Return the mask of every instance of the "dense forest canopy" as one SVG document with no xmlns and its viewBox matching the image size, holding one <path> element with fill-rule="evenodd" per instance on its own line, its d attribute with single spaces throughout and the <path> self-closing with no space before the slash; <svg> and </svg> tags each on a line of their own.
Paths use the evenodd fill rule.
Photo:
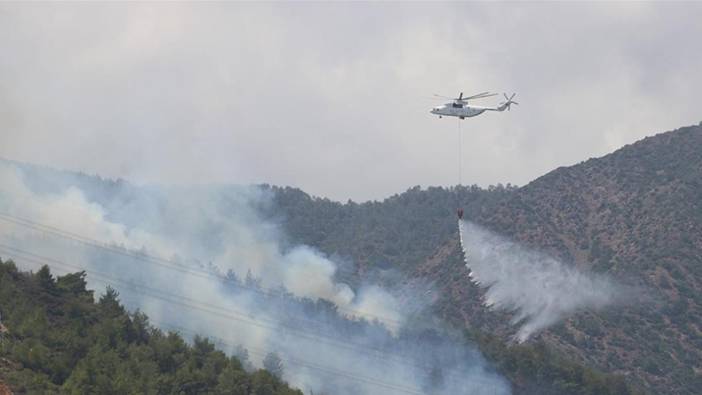
<svg viewBox="0 0 702 395">
<path fill-rule="evenodd" d="M 197 336 L 189 344 L 177 332 L 163 332 L 150 324 L 147 316 L 139 312 L 127 312 L 120 303 L 117 292 L 111 288 L 95 302 L 92 291 L 86 289 L 85 272 L 72 273 L 55 278 L 46 265 L 34 273 L 21 273 L 11 261 L 0 262 L 0 312 L 5 330 L 0 336 L 0 379 L 6 382 L 15 393 L 118 394 L 193 394 L 198 393 L 256 395 L 291 395 L 302 393 L 290 388 L 269 370 L 245 370 L 247 361 L 235 356 L 229 356 L 218 350 L 210 340 Z"/>
</svg>

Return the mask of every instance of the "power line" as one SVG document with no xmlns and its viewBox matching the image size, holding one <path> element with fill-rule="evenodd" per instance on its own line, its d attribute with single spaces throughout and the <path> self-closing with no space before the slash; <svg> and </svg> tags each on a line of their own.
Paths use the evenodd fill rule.
<svg viewBox="0 0 702 395">
<path fill-rule="evenodd" d="M 372 378 L 346 372 L 342 370 L 335 369 L 315 364 L 305 360 L 284 355 L 279 356 L 284 362 L 296 364 L 332 375 L 341 376 L 352 380 L 361 381 L 366 383 L 404 392 L 412 394 L 418 394 L 423 395 L 423 393 L 417 392 L 413 389 L 395 384 L 391 384 Z M 173 324 L 154 322 L 156 325 L 173 329 L 193 335 L 199 335 L 195 331 Z M 253 347 L 246 347 L 246 350 L 252 354 L 264 357 L 268 355 L 271 351 Z M 215 340 L 216 343 L 232 348 L 235 346 L 223 339 L 215 336 L 207 336 L 207 338 Z"/>
<path fill-rule="evenodd" d="M 52 234 L 56 236 L 78 242 L 85 245 L 128 257 L 151 263 L 184 273 L 204 278 L 215 279 L 233 284 L 240 288 L 243 288 L 269 297 L 273 296 L 277 297 L 284 296 L 279 292 L 272 291 L 250 286 L 221 275 L 206 270 L 184 265 L 174 261 L 141 252 L 137 253 L 132 252 L 127 249 L 108 245 L 100 241 L 59 228 L 12 215 L 4 212 L 0 212 L 0 220 L 33 229 L 37 231 Z M 359 317 L 365 317 L 374 319 L 380 322 L 386 322 L 401 326 L 402 322 L 393 319 L 359 311 L 343 306 L 336 305 L 337 309 Z"/>
<path fill-rule="evenodd" d="M 255 292 L 270 298 L 284 298 L 287 296 L 280 292 L 273 292 L 262 290 L 258 288 L 244 285 L 234 280 L 205 271 L 194 271 L 181 265 L 174 267 L 168 265 L 164 263 L 169 261 L 147 255 L 135 254 L 128 251 L 113 247 L 109 247 L 83 241 L 75 240 L 89 246 L 104 249 L 110 252 L 114 252 L 127 257 L 137 259 L 181 272 L 187 274 L 192 274 L 201 278 L 216 280 L 226 284 L 232 284 L 238 287 Z M 64 263 L 48 257 L 44 257 L 11 246 L 0 244 L 0 246 L 18 251 L 19 252 L 56 263 L 71 266 L 70 264 Z M 323 322 L 311 319 L 298 317 L 289 317 L 290 319 L 302 322 L 306 322 L 313 325 L 324 324 Z M 333 336 L 318 332 L 319 335 L 337 341 Z M 110 276 L 107 274 L 102 274 L 92 269 L 91 273 L 104 276 Z M 2 217 L 7 214 L 0 213 L 0 220 L 8 220 Z M 372 351 L 384 353 L 384 350 L 372 349 Z M 33 225 L 27 225 L 38 231 L 44 230 L 33 227 Z M 83 268 L 79 266 L 72 266 L 81 271 Z M 232 308 L 226 308 L 226 311 L 237 311 Z M 126 286 L 132 286 L 128 282 Z M 182 297 L 178 295 L 172 295 L 176 297 Z M 294 328 L 291 324 L 287 326 Z M 49 231 L 49 233 L 54 233 L 54 231 Z M 247 313 L 237 313 L 247 315 Z M 364 347 L 363 344 L 358 346 Z M 15 223 L 13 220 L 9 222 Z"/>
<path fill-rule="evenodd" d="M 125 287 L 138 293 L 170 303 L 175 304 L 191 309 L 211 314 L 220 317 L 271 330 L 278 330 L 277 326 L 285 327 L 291 331 L 293 335 L 310 340 L 324 343 L 333 347 L 342 348 L 380 360 L 391 361 L 422 371 L 426 374 L 430 374 L 432 368 L 427 366 L 418 364 L 408 361 L 397 355 L 389 354 L 383 350 L 352 342 L 343 342 L 322 334 L 310 334 L 309 332 L 293 326 L 275 322 L 270 320 L 252 318 L 250 314 L 240 312 L 234 309 L 217 306 L 182 296 L 169 293 L 142 285 L 137 286 L 129 282 L 115 278 L 94 270 L 90 270 L 91 277 L 105 284 L 111 284 L 120 283 Z M 0 243 L 0 250 L 15 256 L 24 255 L 21 259 L 40 265 L 49 264 L 80 270 L 86 269 L 77 265 L 73 265 L 54 259 L 35 254 L 28 251 L 5 245 Z M 444 377 L 451 379 L 454 374 L 447 372 Z M 365 353 L 360 349 L 366 349 L 372 353 Z M 178 298 L 182 301 L 175 300 L 170 298 Z"/>
<path fill-rule="evenodd" d="M 216 306 L 209 303 L 199 301 L 183 296 L 167 292 L 141 284 L 137 285 L 128 281 L 115 278 L 108 274 L 91 269 L 89 273 L 94 277 L 117 283 L 133 291 L 193 309 L 213 314 L 225 318 L 231 319 L 267 329 L 276 330 L 279 325 L 295 332 L 299 332 L 300 336 L 311 340 L 337 344 L 339 346 L 354 351 L 358 351 L 351 345 L 380 354 L 387 354 L 383 350 L 352 342 L 341 342 L 330 335 L 318 332 L 313 335 L 293 325 L 278 322 L 263 318 L 252 318 L 251 314 L 229 307 Z M 20 254 L 32 257 L 22 259 L 34 259 L 77 270 L 84 270 L 85 268 L 78 265 L 73 265 L 51 258 L 38 255 L 22 249 L 0 244 L 0 250 L 13 254 Z M 167 298 L 177 298 L 183 301 L 177 301 Z M 306 320 L 312 323 L 319 323 L 312 320 Z M 301 321 L 304 319 L 296 319 Z"/>
<path fill-rule="evenodd" d="M 425 395 L 421 392 L 417 392 L 411 388 L 378 380 L 377 379 L 340 370 L 321 366 L 303 359 L 291 357 L 280 357 L 287 362 L 293 363 L 329 374 L 344 377 L 344 378 L 399 391 L 410 394 Z M 136 291 L 151 297 L 187 307 L 194 308 L 194 307 L 161 297 L 157 295 L 146 292 Z M 106 285 L 114 285 L 114 281 L 121 282 L 115 279 L 107 280 L 98 275 L 91 273 L 91 278 Z M 273 351 L 250 347 L 246 347 L 247 351 L 262 357 Z M 220 343 L 229 347 L 233 347 L 233 345 L 220 338 L 208 335 L 207 338 L 214 339 Z M 173 324 L 165 324 L 164 326 L 178 329 L 196 335 L 194 331 L 183 328 Z M 29 258 L 20 258 L 26 261 L 38 265 L 43 265 L 46 263 Z M 255 325 L 255 321 L 250 321 L 235 319 L 236 320 Z M 201 311 L 209 312 L 211 311 L 196 308 Z M 74 267 L 67 264 L 63 266 Z M 3 246 L 0 250 L 5 250 Z"/>
<path fill-rule="evenodd" d="M 65 230 L 8 214 L 0 211 L 0 220 L 27 227 L 35 230 L 78 242 L 84 245 L 97 248 L 124 256 L 160 266 L 186 274 L 191 274 L 201 278 L 212 279 L 237 286 L 265 296 L 283 298 L 288 297 L 284 293 L 248 286 L 232 279 L 201 269 L 189 267 L 173 261 L 144 253 L 135 253 L 122 248 L 107 245 L 99 241 Z M 427 374 L 431 374 L 432 367 L 411 362 L 398 355 L 390 354 L 386 351 L 358 343 L 337 340 L 334 336 L 320 332 L 312 335 L 296 326 L 268 320 L 273 325 L 283 326 L 294 332 L 298 332 L 297 336 L 317 341 L 321 341 L 327 344 L 359 352 L 358 348 L 364 348 L 371 352 L 376 359 L 389 360 L 417 369 L 422 370 Z M 247 323 L 241 320 L 248 320 L 250 325 L 262 327 L 261 320 L 256 320 L 247 313 L 231 308 L 224 308 L 201 302 L 179 295 L 171 294 L 151 288 L 152 293 L 166 295 L 166 299 L 152 294 L 151 296 L 182 305 L 194 309 L 222 316 L 221 313 L 207 311 L 208 308 L 218 309 L 226 314 L 234 313 L 240 318 L 224 317 Z M 38 255 L 10 246 L 0 244 L 5 249 L 13 249 L 19 252 L 61 265 L 70 267 L 83 271 L 83 267 L 72 265 L 50 258 Z M 380 316 L 362 313 L 339 306 L 335 306 L 340 310 L 355 312 L 376 318 L 376 320 L 400 323 L 391 319 Z M 114 281 L 123 283 L 126 287 L 142 294 L 148 294 L 141 289 L 136 288 L 134 284 L 113 278 Z M 324 324 L 323 322 L 312 319 L 288 316 L 289 319 L 314 324 Z M 110 279 L 109 275 L 104 274 L 91 270 L 91 276 L 101 276 Z M 173 297 L 185 300 L 185 303 L 170 301 L 167 297 Z M 188 305 L 187 303 L 202 304 L 204 308 Z M 444 377 L 449 378 L 456 374 L 446 373 Z M 263 325 L 269 330 L 277 328 Z M 149 289 L 142 285 L 139 287 Z"/>
</svg>

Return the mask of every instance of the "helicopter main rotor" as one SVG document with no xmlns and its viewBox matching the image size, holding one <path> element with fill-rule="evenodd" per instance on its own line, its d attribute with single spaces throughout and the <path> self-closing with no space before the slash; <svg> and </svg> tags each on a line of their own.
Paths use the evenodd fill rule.
<svg viewBox="0 0 702 395">
<path fill-rule="evenodd" d="M 463 97 L 463 92 L 461 92 L 458 98 L 453 98 L 436 94 L 433 96 L 444 99 L 452 100 L 457 103 L 461 103 L 466 104 L 464 103 L 468 100 L 472 100 L 484 98 L 499 95 L 495 93 L 485 92 L 484 92 L 477 94 L 471 96 Z"/>
</svg>

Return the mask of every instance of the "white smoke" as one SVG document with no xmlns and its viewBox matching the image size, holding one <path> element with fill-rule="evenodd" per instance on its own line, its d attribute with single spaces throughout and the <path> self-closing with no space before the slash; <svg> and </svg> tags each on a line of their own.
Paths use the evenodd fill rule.
<svg viewBox="0 0 702 395">
<path fill-rule="evenodd" d="M 587 309 L 600 309 L 614 302 L 618 295 L 615 285 L 608 278 L 590 273 L 583 273 L 573 267 L 567 266 L 550 256 L 518 244 L 468 221 L 460 220 L 459 225 L 460 238 L 466 264 L 469 270 L 472 281 L 486 290 L 484 304 L 489 307 L 515 312 L 512 323 L 519 326 L 515 339 L 521 343 L 539 331 L 580 310 Z"/>
<path fill-rule="evenodd" d="M 250 274 L 260 280 L 264 288 L 284 288 L 296 296 L 327 299 L 340 307 L 340 311 L 350 317 L 372 319 L 377 316 L 391 330 L 396 331 L 401 319 L 399 302 L 390 294 L 375 288 L 367 289 L 361 288 L 359 296 L 346 284 L 334 282 L 337 265 L 318 252 L 306 246 L 299 246 L 286 252 L 281 251 L 275 233 L 266 228 L 265 223 L 255 227 L 251 218 L 244 218 L 252 214 L 246 206 L 248 199 L 261 199 L 261 195 L 242 190 L 236 197 L 242 199 L 235 203 L 239 222 L 229 218 L 217 219 L 221 214 L 213 211 L 207 204 L 214 197 L 210 194 L 190 194 L 184 198 L 181 191 L 174 191 L 167 210 L 169 214 L 186 217 L 186 226 L 207 220 L 216 220 L 219 227 L 219 236 L 226 240 L 224 251 L 217 253 L 210 252 L 205 256 L 200 255 L 203 261 L 208 260 L 214 265 L 213 269 L 223 275 L 232 270 L 240 279 Z M 148 250 L 150 254 L 169 259 L 180 257 L 192 257 L 189 245 L 194 242 L 188 238 L 173 241 L 138 228 L 127 228 L 124 224 L 108 221 L 105 209 L 98 203 L 88 202 L 82 191 L 73 186 L 60 193 L 44 195 L 36 194 L 25 185 L 16 167 L 11 165 L 0 165 L 0 179 L 3 183 L 1 195 L 3 211 L 39 224 L 47 224 L 78 235 L 88 235 L 93 239 L 106 245 L 115 245 L 128 250 Z M 0 228 L 0 236 L 7 236 L 9 231 L 15 238 L 19 233 L 26 233 L 27 229 Z M 200 217 L 195 220 L 192 216 L 193 210 Z M 195 205 L 195 210 L 185 207 Z"/>
<path fill-rule="evenodd" d="M 18 266 L 26 270 L 38 268 L 39 258 L 26 252 L 55 259 L 47 262 L 55 274 L 86 270 L 89 287 L 100 293 L 108 283 L 119 291 L 122 302 L 130 309 L 143 310 L 156 325 L 175 326 L 218 339 L 228 352 L 237 353 L 237 344 L 248 348 L 253 365 L 260 366 L 266 351 L 277 351 L 286 363 L 284 378 L 306 392 L 347 394 L 402 393 L 425 393 L 429 380 L 424 364 L 443 371 L 442 385 L 432 383 L 432 392 L 447 394 L 509 394 L 507 382 L 489 369 L 475 349 L 452 343 L 441 344 L 429 352 L 420 351 L 420 345 L 402 342 L 406 329 L 406 314 L 392 293 L 374 284 L 364 284 L 353 287 L 336 279 L 338 264 L 310 246 L 295 246 L 285 249 L 278 227 L 261 219 L 256 207 L 271 198 L 259 188 L 175 188 L 114 186 L 100 193 L 64 174 L 48 172 L 55 178 L 65 178 L 49 191 L 40 190 L 27 171 L 15 165 L 0 162 L 0 237 L 0 254 L 13 258 Z M 279 289 L 299 297 L 333 305 L 337 313 L 353 321 L 309 311 L 288 299 L 277 297 Z M 111 248 L 107 250 L 6 219 L 20 218 L 86 237 Z M 112 252 L 114 245 L 125 251 L 138 251 L 145 257 L 154 256 L 186 266 L 193 270 L 179 271 L 150 261 Z M 232 285 L 223 279 L 231 272 L 239 279 L 253 278 L 254 287 Z M 378 323 L 363 325 L 359 320 Z M 338 374 L 324 373 L 325 368 Z"/>
</svg>

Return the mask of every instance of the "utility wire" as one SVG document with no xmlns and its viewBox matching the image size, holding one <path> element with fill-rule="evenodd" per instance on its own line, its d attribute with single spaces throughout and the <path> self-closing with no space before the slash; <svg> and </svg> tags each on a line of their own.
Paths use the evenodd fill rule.
<svg viewBox="0 0 702 395">
<path fill-rule="evenodd" d="M 167 302 L 220 317 L 271 330 L 278 330 L 278 326 L 285 327 L 295 336 L 309 340 L 324 343 L 333 347 L 343 348 L 361 354 L 365 353 L 361 349 L 365 349 L 372 352 L 364 354 L 376 359 L 395 362 L 422 371 L 427 374 L 431 373 L 432 367 L 411 362 L 398 355 L 390 354 L 383 350 L 352 342 L 343 342 L 331 337 L 320 334 L 312 334 L 293 325 L 280 323 L 270 320 L 253 318 L 250 314 L 241 312 L 234 309 L 217 306 L 182 296 L 169 293 L 142 285 L 137 286 L 132 283 L 112 277 L 94 270 L 90 270 L 91 278 L 95 278 L 100 282 L 113 285 L 118 282 L 124 287 L 141 294 Z M 85 268 L 67 263 L 51 258 L 41 256 L 22 249 L 0 244 L 0 250 L 19 258 L 39 265 L 48 264 L 65 267 L 75 270 L 85 270 Z M 447 372 L 444 377 L 450 379 L 457 379 L 454 373 Z M 171 298 L 181 299 L 180 301 Z"/>
<path fill-rule="evenodd" d="M 417 392 L 411 388 L 395 384 L 392 384 L 369 377 L 350 373 L 345 371 L 331 368 L 307 361 L 303 359 L 296 358 L 285 355 L 281 355 L 277 352 L 282 361 L 302 366 L 322 372 L 331 375 L 340 376 L 348 379 L 362 382 L 386 388 L 412 394 L 417 394 L 424 395 L 420 392 Z M 160 327 L 170 328 L 181 333 L 187 333 L 194 336 L 199 334 L 194 331 L 174 324 L 153 322 Z M 247 352 L 262 357 L 264 357 L 273 351 L 252 347 L 246 347 Z M 224 339 L 214 336 L 207 336 L 208 339 L 214 340 L 217 344 L 231 348 L 236 347 Z"/>
<path fill-rule="evenodd" d="M 115 283 L 119 283 L 126 288 L 136 292 L 178 304 L 182 306 L 216 315 L 223 318 L 231 319 L 267 329 L 276 330 L 280 326 L 297 333 L 301 337 L 314 341 L 335 345 L 353 351 L 358 351 L 355 347 L 364 348 L 379 355 L 385 355 L 388 353 L 383 350 L 356 343 L 338 340 L 331 335 L 320 332 L 312 334 L 305 330 L 301 330 L 298 326 L 279 322 L 264 318 L 255 318 L 249 313 L 238 310 L 234 308 L 219 306 L 149 287 L 143 284 L 135 284 L 131 282 L 115 278 L 108 274 L 91 269 L 89 272 L 91 276 Z M 86 270 L 83 267 L 66 263 L 55 259 L 35 254 L 28 251 L 5 245 L 0 243 L 0 251 L 4 251 L 9 254 L 21 254 L 32 258 L 25 257 L 22 259 L 33 259 L 42 261 L 46 264 L 58 265 L 70 268 L 74 270 Z M 313 324 L 320 323 L 312 320 L 306 320 Z M 179 301 L 169 298 L 181 299 Z M 421 369 L 421 366 L 413 366 Z M 398 360 L 402 363 L 407 361 Z"/>
<path fill-rule="evenodd" d="M 282 293 L 250 286 L 227 277 L 206 270 L 184 265 L 177 262 L 141 252 L 135 253 L 123 248 L 108 245 L 100 241 L 93 239 L 59 228 L 12 215 L 4 212 L 0 212 L 0 220 L 33 229 L 37 231 L 51 234 L 62 238 L 67 239 L 92 247 L 98 248 L 113 253 L 151 263 L 187 274 L 210 279 L 215 279 L 236 285 L 237 287 L 242 288 L 270 297 L 280 297 Z M 336 305 L 337 309 L 359 317 L 374 319 L 380 322 L 390 323 L 400 326 L 404 323 L 397 320 L 359 311 L 343 306 Z"/>
<path fill-rule="evenodd" d="M 141 252 L 137 253 L 121 248 L 108 245 L 96 240 L 59 228 L 15 216 L 0 211 L 0 219 L 21 226 L 27 227 L 35 230 L 78 242 L 87 246 L 97 248 L 120 255 L 178 271 L 185 274 L 190 274 L 201 278 L 212 279 L 233 284 L 238 287 L 252 291 L 267 297 L 287 297 L 282 292 L 274 292 L 243 284 L 232 279 L 201 269 L 192 268 L 176 262 Z M 429 374 L 432 367 L 411 362 L 398 355 L 390 354 L 386 351 L 362 344 L 345 341 L 341 342 L 332 335 L 317 332 L 315 341 L 321 337 L 322 342 L 344 348 L 356 351 L 353 347 L 364 348 L 375 354 L 375 357 L 386 360 L 390 359 L 407 366 L 422 370 Z M 381 322 L 392 322 L 402 325 L 399 321 L 376 315 L 362 313 L 354 310 L 337 306 L 338 310 L 345 310 L 372 317 Z M 79 266 L 71 265 L 49 258 L 23 251 L 27 254 L 65 266 L 70 266 L 78 270 L 84 270 Z M 218 309 L 237 314 L 245 319 L 252 320 L 250 314 L 233 309 L 221 307 Z M 297 317 L 287 317 L 292 320 L 307 322 L 311 324 L 324 324 L 320 321 Z M 283 324 L 269 320 L 272 324 L 284 326 L 294 331 L 300 331 L 300 327 L 290 324 Z M 145 293 L 134 286 L 136 285 L 117 279 L 113 281 L 122 282 L 127 287 L 138 292 Z M 188 302 L 201 303 L 179 295 L 165 294 L 169 296 L 184 299 Z M 23 252 L 13 247 L 0 244 L 0 247 L 10 248 Z M 102 275 L 98 272 L 91 270 L 92 275 Z M 309 336 L 308 332 L 303 331 L 302 337 Z M 251 324 L 261 326 L 259 321 Z M 156 293 L 164 293 L 158 290 L 152 290 Z M 198 307 L 185 306 L 196 309 Z M 108 277 L 104 273 L 102 277 Z"/>
<path fill-rule="evenodd" d="M 328 374 L 340 376 L 348 379 L 357 381 L 382 387 L 387 389 L 391 389 L 410 394 L 425 395 L 413 389 L 396 384 L 389 383 L 369 377 L 331 368 L 325 367 L 303 359 L 290 357 L 281 357 L 281 360 L 314 369 Z M 183 303 L 167 299 L 160 296 L 139 290 L 133 289 L 145 295 L 168 302 L 211 313 L 213 312 L 195 307 Z M 115 285 L 115 282 L 121 282 L 115 279 L 107 280 L 91 272 L 91 278 L 95 281 L 108 285 Z M 257 348 L 246 347 L 246 350 L 252 353 L 263 357 L 273 351 Z M 165 324 L 164 326 L 178 329 L 181 331 L 188 332 L 194 335 L 198 333 L 172 324 Z M 40 266 L 47 263 L 26 257 L 20 259 Z M 207 338 L 214 339 L 219 343 L 230 347 L 234 346 L 222 339 L 214 336 L 207 336 Z M 258 325 L 254 321 L 248 320 L 244 320 L 228 317 L 229 318 L 270 329 L 274 328 Z M 63 266 L 72 267 L 74 266 L 66 264 Z M 159 325 L 156 321 L 154 324 Z M 3 246 L 0 250 L 4 250 Z M 59 265 L 55 261 L 54 264 Z"/>
<path fill-rule="evenodd" d="M 458 186 L 460 187 L 462 184 L 462 136 L 461 125 L 462 121 L 459 117 L 458 120 L 458 156 L 457 160 L 458 170 Z"/>
</svg>

